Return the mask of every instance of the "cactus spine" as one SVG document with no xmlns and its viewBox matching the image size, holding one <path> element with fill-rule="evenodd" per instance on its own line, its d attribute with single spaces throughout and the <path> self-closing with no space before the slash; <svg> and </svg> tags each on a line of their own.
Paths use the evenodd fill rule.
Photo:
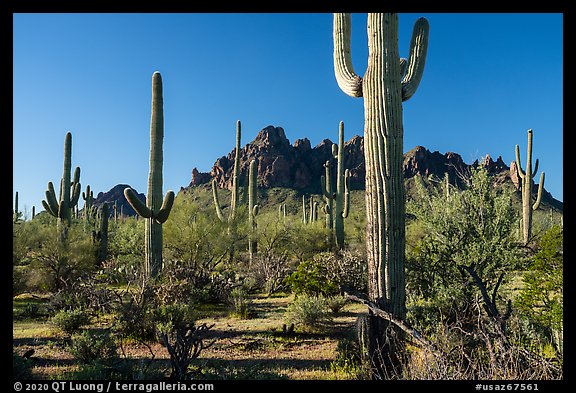
<svg viewBox="0 0 576 393">
<path fill-rule="evenodd" d="M 256 164 L 255 160 L 251 160 L 249 167 L 249 173 L 248 196 L 248 209 L 249 223 L 251 231 L 251 235 L 249 241 L 249 250 L 250 262 L 252 262 L 254 256 L 257 252 L 257 242 L 254 238 L 254 232 L 257 226 L 256 220 L 259 210 L 259 206 L 257 203 L 257 175 Z"/>
<path fill-rule="evenodd" d="M 336 186 L 335 201 L 334 223 L 336 242 L 337 247 L 341 250 L 344 246 L 344 219 L 348 217 L 350 204 L 349 187 L 349 179 L 350 175 L 348 169 L 344 170 L 344 123 L 340 121 L 339 128 L 339 141 L 338 145 L 332 145 L 333 155 L 337 160 Z"/>
<path fill-rule="evenodd" d="M 48 183 L 48 189 L 45 194 L 47 198 L 41 202 L 47 212 L 58 219 L 57 223 L 61 242 L 66 242 L 68 228 L 71 224 L 72 220 L 72 213 L 75 206 L 77 205 L 80 194 L 80 168 L 76 166 L 73 178 L 71 181 L 71 165 L 72 143 L 72 135 L 69 131 L 65 136 L 64 155 L 64 166 L 63 175 L 60 182 L 60 188 L 59 197 L 57 200 L 52 181 Z"/>
<path fill-rule="evenodd" d="M 124 189 L 124 194 L 129 203 L 139 215 L 146 219 L 145 226 L 145 255 L 146 261 L 145 266 L 146 278 L 156 277 L 162 268 L 162 224 L 168 219 L 174 200 L 174 191 L 168 191 L 162 200 L 163 174 L 163 149 L 164 127 L 162 81 L 161 75 L 157 70 L 152 76 L 152 110 L 150 126 L 150 164 L 146 205 L 138 198 L 134 190 L 130 188 Z"/>
<path fill-rule="evenodd" d="M 527 244 L 531 240 L 532 215 L 533 211 L 537 209 L 540 205 L 545 176 L 545 172 L 541 172 L 536 201 L 532 204 L 532 198 L 533 180 L 538 170 L 538 160 L 537 158 L 533 169 L 532 167 L 532 145 L 533 133 L 532 129 L 528 129 L 528 142 L 526 167 L 525 171 L 522 170 L 520 156 L 520 152 L 518 144 L 515 148 L 516 164 L 518 168 L 518 173 L 522 181 L 521 192 L 522 192 L 523 218 L 522 222 L 523 228 L 523 236 L 524 244 Z"/>
<path fill-rule="evenodd" d="M 368 297 L 383 309 L 400 319 L 404 319 L 406 314 L 405 275 L 404 263 L 405 255 L 405 195 L 403 169 L 403 135 L 402 102 L 407 100 L 415 93 L 422 77 L 427 53 L 429 25 L 425 18 L 419 18 L 415 23 L 410 44 L 409 60 L 400 59 L 398 47 L 398 15 L 391 13 L 368 13 L 368 66 L 363 79 L 354 72 L 350 48 L 351 16 L 346 13 L 335 13 L 333 28 L 335 77 L 341 90 L 350 97 L 364 97 L 364 147 L 366 174 L 366 235 L 368 278 Z M 401 350 L 393 345 L 380 343 L 375 348 L 381 348 L 371 354 L 374 360 L 381 359 L 375 364 L 379 372 L 391 365 L 400 367 L 401 362 L 395 355 Z M 375 319 L 371 329 L 371 339 L 380 340 L 387 334 L 388 322 Z"/>
</svg>

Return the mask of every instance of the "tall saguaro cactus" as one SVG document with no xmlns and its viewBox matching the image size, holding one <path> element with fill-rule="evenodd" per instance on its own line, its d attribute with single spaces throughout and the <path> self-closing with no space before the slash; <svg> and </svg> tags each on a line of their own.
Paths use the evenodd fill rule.
<svg viewBox="0 0 576 393">
<path fill-rule="evenodd" d="M 239 197 L 239 178 L 240 168 L 239 159 L 241 139 L 241 123 L 238 119 L 236 126 L 236 142 L 234 164 L 232 184 L 232 190 L 231 203 L 228 216 L 226 219 L 224 216 L 219 201 L 216 184 L 216 179 L 213 179 L 212 184 L 213 198 L 216 211 L 218 217 L 222 222 L 232 224 L 236 214 L 236 209 Z"/>
<path fill-rule="evenodd" d="M 150 126 L 150 164 L 146 205 L 141 201 L 133 189 L 129 188 L 124 189 L 124 194 L 129 203 L 139 215 L 146 219 L 145 226 L 145 270 L 147 278 L 156 277 L 162 268 L 162 224 L 168 219 L 174 200 L 174 192 L 170 190 L 162 200 L 163 174 L 163 149 L 164 127 L 162 82 L 161 74 L 157 71 L 152 76 L 152 110 Z"/>
<path fill-rule="evenodd" d="M 333 144 L 333 155 L 337 160 L 336 185 L 335 202 L 334 223 L 336 242 L 337 247 L 341 250 L 344 246 L 344 219 L 348 217 L 350 204 L 349 187 L 349 179 L 350 175 L 348 169 L 344 170 L 344 123 L 340 121 L 339 128 L 339 142 L 337 146 Z"/>
<path fill-rule="evenodd" d="M 76 166 L 72 180 L 71 177 L 72 134 L 68 132 L 65 137 L 64 154 L 64 169 L 60 184 L 59 199 L 56 198 L 54 187 L 52 182 L 48 182 L 48 189 L 45 194 L 46 199 L 42 201 L 42 205 L 47 212 L 53 216 L 58 218 L 58 226 L 60 235 L 60 239 L 63 243 L 66 240 L 68 227 L 71 225 L 73 208 L 77 205 L 79 199 L 81 186 L 80 183 L 80 168 Z"/>
<path fill-rule="evenodd" d="M 235 248 L 236 232 L 236 223 L 235 221 L 239 196 L 239 191 L 240 157 L 241 133 L 241 124 L 240 120 L 237 120 L 236 127 L 236 134 L 235 153 L 233 174 L 232 183 L 232 191 L 231 202 L 229 210 L 228 217 L 224 217 L 220 203 L 217 190 L 216 179 L 212 179 L 212 188 L 214 204 L 217 215 L 221 222 L 228 224 L 228 235 L 232 238 L 230 239 L 229 256 L 231 261 L 233 257 Z"/>
<path fill-rule="evenodd" d="M 530 128 L 528 132 L 527 158 L 525 171 L 523 171 L 521 165 L 519 145 L 516 145 L 515 149 L 516 157 L 516 164 L 518 169 L 518 173 L 522 181 L 521 191 L 522 193 L 523 217 L 522 221 L 524 245 L 530 241 L 532 225 L 532 214 L 540 205 L 545 176 L 545 172 L 541 172 L 536 201 L 532 204 L 532 198 L 533 180 L 538 170 L 538 160 L 537 158 L 533 169 L 532 167 L 532 148 L 533 132 Z"/>
<path fill-rule="evenodd" d="M 405 255 L 405 195 L 403 171 L 403 129 L 402 102 L 407 100 L 415 93 L 422 77 L 427 53 L 429 25 L 425 18 L 420 18 L 416 21 L 412 35 L 408 60 L 400 59 L 398 45 L 398 15 L 391 13 L 368 13 L 368 66 L 363 78 L 354 72 L 350 47 L 351 15 L 346 13 L 335 13 L 333 27 L 335 75 L 338 85 L 344 93 L 351 97 L 364 97 L 364 147 L 366 174 L 366 237 L 368 272 L 368 295 L 370 299 L 397 318 L 404 319 L 406 314 L 405 275 L 404 263 Z M 387 326 L 376 319 L 371 332 L 372 336 L 381 337 Z"/>
<path fill-rule="evenodd" d="M 257 203 L 257 179 L 256 160 L 251 160 L 249 167 L 248 197 L 248 215 L 250 228 L 252 232 L 249 241 L 249 252 L 250 262 L 252 262 L 254 256 L 257 252 L 257 242 L 254 238 L 254 232 L 257 226 L 256 220 L 259 210 L 259 206 Z"/>
</svg>

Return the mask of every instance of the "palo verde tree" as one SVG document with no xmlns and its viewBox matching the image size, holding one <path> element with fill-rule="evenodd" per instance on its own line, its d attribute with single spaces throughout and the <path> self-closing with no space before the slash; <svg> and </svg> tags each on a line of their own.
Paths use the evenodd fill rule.
<svg viewBox="0 0 576 393">
<path fill-rule="evenodd" d="M 146 278 L 153 278 L 158 275 L 162 267 L 162 224 L 168 219 L 174 200 L 174 191 L 168 191 L 162 200 L 163 172 L 163 149 L 164 127 L 162 81 L 161 75 L 157 70 L 152 76 L 152 110 L 150 128 L 150 165 L 146 205 L 141 201 L 134 190 L 130 188 L 124 189 L 124 194 L 129 203 L 139 215 L 146 219 L 145 226 L 145 268 Z"/>
<path fill-rule="evenodd" d="M 405 195 L 403 169 L 403 133 L 402 102 L 408 100 L 416 92 L 422 77 L 427 53 L 429 25 L 425 18 L 419 18 L 415 24 L 410 45 L 410 54 L 408 60 L 400 58 L 398 46 L 398 15 L 393 13 L 368 13 L 368 66 L 363 78 L 354 73 L 350 47 L 351 15 L 346 13 L 335 13 L 333 26 L 334 54 L 334 66 L 337 83 L 343 92 L 352 97 L 363 97 L 365 110 L 364 147 L 366 174 L 366 189 L 365 193 L 367 222 L 366 237 L 368 272 L 368 297 L 395 318 L 404 319 L 406 313 L 405 276 L 404 262 L 405 256 Z M 388 367 L 380 359 L 391 359 L 393 363 L 398 363 L 394 356 L 401 351 L 381 342 L 390 324 L 377 318 L 372 318 L 370 333 L 372 345 L 368 348 L 379 372 Z"/>
</svg>

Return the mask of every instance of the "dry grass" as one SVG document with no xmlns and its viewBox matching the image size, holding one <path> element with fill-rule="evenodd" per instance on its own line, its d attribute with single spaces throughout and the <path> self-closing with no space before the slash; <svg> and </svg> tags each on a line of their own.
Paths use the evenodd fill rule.
<svg viewBox="0 0 576 393">
<path fill-rule="evenodd" d="M 198 322 L 213 325 L 209 332 L 209 340 L 215 340 L 212 346 L 204 350 L 194 364 L 194 377 L 201 379 L 345 379 L 349 377 L 331 371 L 330 364 L 335 360 L 339 341 L 352 336 L 356 316 L 365 311 L 364 305 L 348 304 L 324 331 L 317 333 L 301 333 L 296 326 L 294 334 L 283 334 L 282 328 L 285 310 L 293 299 L 292 294 L 267 298 L 260 296 L 253 297 L 251 308 L 254 316 L 249 319 L 234 318 L 224 307 L 201 311 L 203 316 Z M 80 367 L 66 349 L 69 338 L 48 322 L 26 320 L 22 321 L 13 320 L 13 344 L 15 352 L 21 354 L 30 349 L 34 349 L 32 376 L 39 379 L 66 378 L 74 375 Z M 136 362 L 152 359 L 151 350 L 154 354 L 155 372 L 169 373 L 168 353 L 162 345 L 154 344 L 149 347 L 130 341 L 118 353 Z M 105 327 L 106 317 L 88 328 Z"/>
</svg>

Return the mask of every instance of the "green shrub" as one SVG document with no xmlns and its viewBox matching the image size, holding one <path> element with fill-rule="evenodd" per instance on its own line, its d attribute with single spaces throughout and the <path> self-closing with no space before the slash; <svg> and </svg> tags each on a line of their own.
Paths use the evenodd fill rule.
<svg viewBox="0 0 576 393">
<path fill-rule="evenodd" d="M 300 294 L 288 307 L 287 312 L 287 322 L 300 326 L 305 330 L 310 331 L 315 331 L 322 328 L 331 321 L 331 316 L 324 297 L 305 294 Z"/>
<path fill-rule="evenodd" d="M 291 275 L 286 278 L 285 282 L 297 296 L 302 294 L 319 296 L 320 295 L 327 295 L 337 293 L 339 289 L 336 284 L 336 283 L 329 279 L 328 272 L 325 265 L 320 262 L 317 258 L 309 261 L 305 261 L 299 264 L 296 270 Z"/>
<path fill-rule="evenodd" d="M 82 326 L 86 325 L 90 322 L 90 318 L 88 314 L 84 311 L 80 309 L 75 309 L 73 310 L 61 310 L 56 313 L 52 318 L 52 323 L 66 333 L 71 334 L 77 332 Z"/>
<path fill-rule="evenodd" d="M 241 319 L 249 319 L 251 310 L 250 311 L 251 301 L 247 292 L 243 288 L 237 287 L 232 290 L 230 294 L 230 302 L 232 306 L 232 314 L 237 317 Z"/>
<path fill-rule="evenodd" d="M 13 379 L 18 380 L 30 379 L 32 374 L 31 370 L 32 366 L 31 361 L 13 352 Z"/>
<path fill-rule="evenodd" d="M 339 295 L 335 295 L 327 297 L 326 300 L 327 307 L 331 310 L 333 314 L 336 314 L 340 312 L 345 305 L 346 305 L 348 301 L 346 297 L 342 295 L 338 294 Z"/>
<path fill-rule="evenodd" d="M 113 339 L 108 332 L 102 332 L 88 331 L 88 330 L 73 336 L 69 351 L 79 362 L 86 364 L 109 364 L 118 357 L 116 351 L 117 347 Z"/>
</svg>

